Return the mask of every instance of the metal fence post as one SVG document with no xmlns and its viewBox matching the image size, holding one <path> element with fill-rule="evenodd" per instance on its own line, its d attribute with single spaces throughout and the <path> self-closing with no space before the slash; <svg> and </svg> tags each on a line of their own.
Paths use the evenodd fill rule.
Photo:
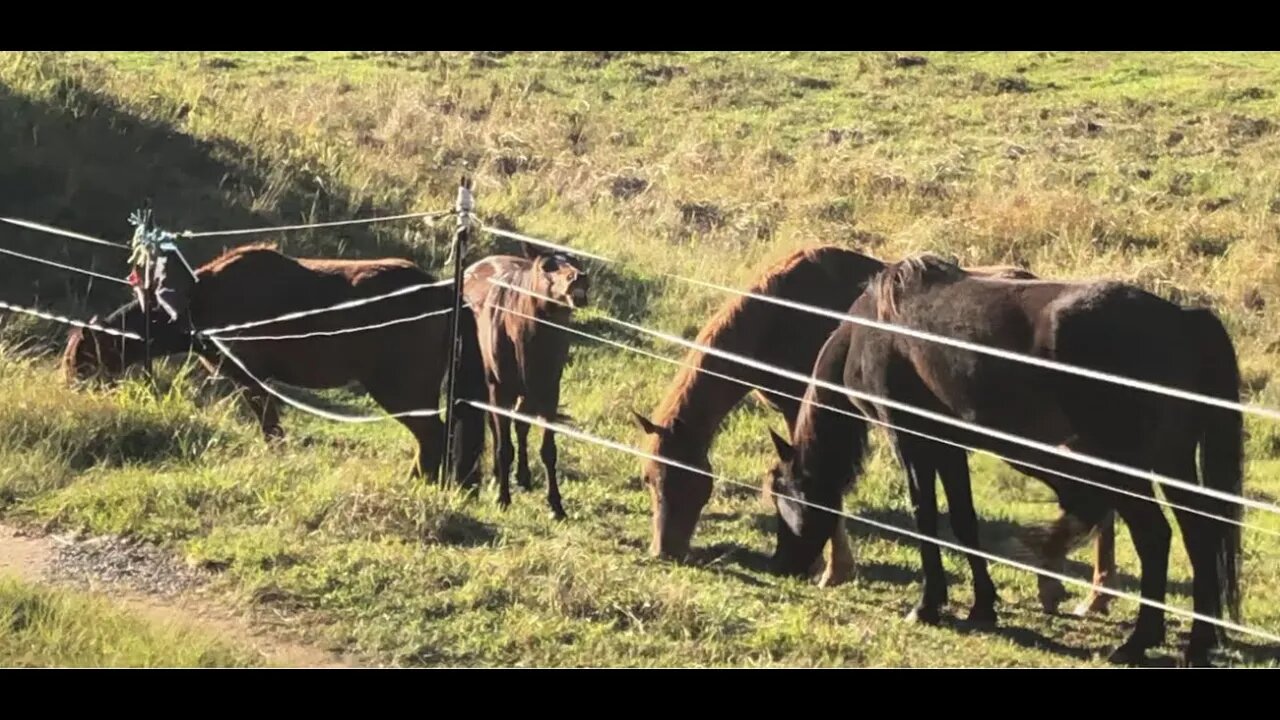
<svg viewBox="0 0 1280 720">
<path fill-rule="evenodd" d="M 452 345 L 447 395 L 446 437 L 442 474 L 451 475 L 453 470 L 456 436 L 455 421 L 458 415 L 457 378 L 460 371 L 462 358 L 461 315 L 463 308 L 463 266 L 471 231 L 471 214 L 474 207 L 471 179 L 465 176 L 460 181 L 456 202 L 457 224 L 452 252 L 453 265 L 454 297 L 451 339 Z M 453 482 L 461 482 L 462 478 L 453 478 Z"/>
</svg>

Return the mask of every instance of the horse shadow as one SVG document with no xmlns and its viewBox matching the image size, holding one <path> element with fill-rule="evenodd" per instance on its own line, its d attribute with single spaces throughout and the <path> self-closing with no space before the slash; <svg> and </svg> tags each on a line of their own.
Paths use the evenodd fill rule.
<svg viewBox="0 0 1280 720">
<path fill-rule="evenodd" d="M 492 545 L 500 535 L 497 527 L 464 513 L 452 511 L 447 511 L 432 519 L 422 530 L 423 539 L 430 539 L 442 545 L 465 548 L 486 547 Z"/>
</svg>

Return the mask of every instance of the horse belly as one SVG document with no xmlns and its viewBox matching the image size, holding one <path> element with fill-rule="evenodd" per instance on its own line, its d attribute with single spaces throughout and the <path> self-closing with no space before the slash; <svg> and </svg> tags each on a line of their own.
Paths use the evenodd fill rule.
<svg viewBox="0 0 1280 720">
<path fill-rule="evenodd" d="M 917 345 L 913 360 L 922 381 L 930 392 L 953 417 L 968 423 L 1054 445 L 1066 442 L 1074 433 L 1067 414 L 1056 400 L 1054 386 L 1046 375 L 1050 371 L 1015 361 L 934 344 L 928 347 Z M 986 345 L 996 345 L 987 338 L 971 340 Z"/>
<path fill-rule="evenodd" d="M 362 362 L 360 350 L 351 348 L 350 344 L 322 338 L 312 338 L 298 341 L 278 341 L 268 365 L 273 368 L 272 377 L 288 384 L 311 389 L 322 389 L 338 387 L 359 379 Z"/>
</svg>

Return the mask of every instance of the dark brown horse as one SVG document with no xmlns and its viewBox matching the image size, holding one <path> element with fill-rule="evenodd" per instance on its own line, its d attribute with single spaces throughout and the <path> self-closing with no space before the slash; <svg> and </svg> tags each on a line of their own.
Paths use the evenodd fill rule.
<svg viewBox="0 0 1280 720">
<path fill-rule="evenodd" d="M 552 422 L 563 417 L 560 412 L 561 377 L 568 358 L 569 333 L 539 321 L 567 324 L 573 308 L 584 307 L 588 300 L 589 276 L 567 255 L 542 253 L 536 248 L 525 245 L 526 257 L 492 256 L 476 262 L 465 271 L 465 300 L 475 314 L 477 333 L 491 404 Z M 513 453 L 510 432 L 512 421 L 508 416 L 491 413 L 491 428 L 494 439 L 494 470 L 499 486 L 499 504 L 504 508 L 510 505 L 509 476 Z M 547 500 L 557 520 L 565 518 L 556 473 L 557 451 L 554 431 L 544 428 L 540 454 L 548 476 Z M 517 443 L 517 481 L 524 490 L 532 489 L 527 449 L 529 423 L 514 420 Z"/>
<path fill-rule="evenodd" d="M 217 349 L 199 330 L 250 322 L 433 283 L 433 277 L 406 259 L 346 260 L 287 257 L 268 244 L 237 247 L 197 269 L 185 316 L 175 322 L 155 311 L 145 318 L 137 300 L 118 309 L 99 324 L 140 334 L 149 321 L 153 357 L 194 351 L 211 372 L 222 372 L 247 389 L 248 400 L 267 439 L 281 437 L 277 401 Z M 254 376 L 308 388 L 334 388 L 358 380 L 380 406 L 392 414 L 436 408 L 449 360 L 450 314 L 441 314 L 354 333 L 275 340 L 234 341 L 235 336 L 294 335 L 332 331 L 386 322 L 452 307 L 452 286 L 425 288 L 357 307 L 292 319 L 217 336 Z M 143 342 L 78 328 L 70 334 L 62 362 L 70 380 L 101 371 L 113 376 L 143 359 Z M 437 478 L 445 441 L 444 426 L 438 417 L 409 416 L 396 418 L 414 435 L 417 445 L 412 474 Z M 465 369 L 458 378 L 467 397 L 478 397 L 479 363 L 471 314 L 463 313 Z M 483 441 L 482 415 L 464 411 L 456 414 L 462 420 L 470 419 L 467 427 L 459 426 L 459 443 Z M 477 451 L 460 447 L 459 460 L 474 461 Z"/>
<path fill-rule="evenodd" d="M 689 352 L 663 400 L 649 419 L 636 413 L 635 420 L 647 435 L 646 452 L 710 471 L 708 452 L 724 418 L 751 390 L 748 386 L 709 373 L 733 377 L 783 394 L 754 391 L 758 398 L 783 415 L 789 432 L 793 429 L 805 385 L 696 350 Z M 699 332 L 696 342 L 800 373 L 807 373 L 838 320 L 747 297 L 735 297 L 727 301 Z M 885 267 L 881 261 L 838 246 L 823 246 L 796 251 L 765 271 L 748 291 L 844 313 L 863 291 L 866 281 Z M 687 553 L 698 518 L 713 489 L 709 478 L 653 461 L 643 462 L 642 476 L 651 494 L 653 521 L 651 552 L 657 556 L 683 558 Z M 830 550 L 820 583 L 825 586 L 843 583 L 853 570 L 853 559 L 842 522 L 828 544 Z M 1098 540 L 1099 553 L 1095 565 L 1095 582 L 1101 584 L 1113 574 L 1114 562 L 1107 525 Z M 969 273 L 1010 278 L 1035 278 L 1030 272 L 1015 267 L 995 266 L 968 268 Z M 1060 581 L 1046 579 L 1040 590 L 1049 611 L 1066 595 Z M 1110 596 L 1096 592 L 1081 607 L 1103 610 Z"/>
<path fill-rule="evenodd" d="M 1019 471 L 1042 480 L 1056 492 L 1064 514 L 1047 533 L 1047 544 L 1066 544 L 1095 527 L 1114 508 L 1128 526 L 1141 561 L 1141 594 L 1147 600 L 1164 602 L 1171 530 L 1153 496 L 1152 482 L 902 411 L 817 384 L 830 383 L 1002 432 L 1237 495 L 1242 492 L 1242 413 L 1205 405 L 845 322 L 832 334 L 815 363 L 807 398 L 823 405 L 851 408 L 892 425 L 1001 454 Z M 1115 282 L 1071 283 L 975 278 L 949 262 L 926 254 L 887 267 L 852 306 L 853 315 L 1238 402 L 1239 376 L 1234 348 L 1222 324 L 1210 310 L 1178 306 L 1131 286 Z M 860 468 L 868 438 L 866 421 L 804 406 L 790 444 L 774 435 L 780 459 L 774 484 L 780 518 L 775 562 L 782 571 L 801 574 L 821 549 L 835 523 L 835 516 L 789 498 L 836 508 L 852 473 Z M 905 433 L 889 433 L 907 476 L 919 532 L 937 537 L 935 475 L 941 477 L 957 538 L 966 546 L 979 546 L 965 451 Z M 1207 617 L 1239 616 L 1239 526 L 1175 509 L 1193 569 L 1194 611 Z M 947 596 L 938 545 L 922 541 L 923 596 L 912 617 L 935 623 Z M 1143 605 L 1131 636 L 1111 655 L 1115 662 L 1138 662 L 1165 637 L 1163 610 Z M 1242 506 L 1168 485 L 1163 492 L 1175 504 L 1238 522 Z M 971 620 L 995 621 L 995 592 L 983 558 L 968 556 L 976 590 Z M 1220 639 L 1215 625 L 1196 619 L 1185 659 L 1201 665 Z M 1108 487 L 1095 487 L 1026 464 L 1088 479 Z"/>
</svg>

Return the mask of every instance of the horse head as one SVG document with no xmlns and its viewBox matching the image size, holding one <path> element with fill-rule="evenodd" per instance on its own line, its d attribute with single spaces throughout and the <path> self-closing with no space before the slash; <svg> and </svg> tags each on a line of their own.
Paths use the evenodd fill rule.
<svg viewBox="0 0 1280 720">
<path fill-rule="evenodd" d="M 135 338 L 146 337 L 149 323 L 153 356 L 170 354 L 190 346 L 190 336 L 172 325 L 154 309 L 145 317 L 139 302 L 134 301 L 117 309 L 104 319 L 94 315 L 87 324 L 99 328 L 108 328 L 137 337 L 128 337 L 88 327 L 76 327 L 69 332 L 62 358 L 62 368 L 65 379 L 70 383 L 101 375 L 110 380 L 117 378 L 128 368 L 143 361 L 146 356 L 144 341 Z"/>
<path fill-rule="evenodd" d="M 552 252 L 526 243 L 523 247 L 525 257 L 531 261 L 535 272 L 541 275 L 538 281 L 546 295 L 556 302 L 572 308 L 587 307 L 590 287 L 590 276 L 575 259 L 564 253 Z"/>
</svg>

